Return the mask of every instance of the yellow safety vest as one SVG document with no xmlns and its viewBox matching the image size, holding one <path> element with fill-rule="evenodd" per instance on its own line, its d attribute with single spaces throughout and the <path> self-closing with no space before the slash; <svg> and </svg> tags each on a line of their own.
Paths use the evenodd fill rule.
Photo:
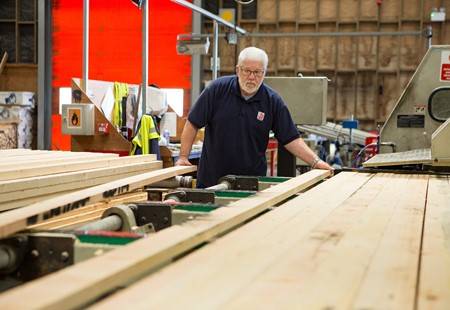
<svg viewBox="0 0 450 310">
<path fill-rule="evenodd" d="M 114 102 L 113 117 L 112 121 L 113 125 L 119 128 L 122 127 L 122 115 L 122 98 L 128 96 L 128 85 L 125 83 L 114 82 Z"/>
<path fill-rule="evenodd" d="M 150 154 L 150 140 L 155 139 L 160 139 L 160 135 L 158 133 L 152 116 L 148 115 L 143 115 L 141 119 L 140 126 L 139 130 L 135 136 L 132 141 L 133 147 L 129 155 L 135 155 L 136 150 L 138 146 L 142 149 L 142 154 Z"/>
</svg>

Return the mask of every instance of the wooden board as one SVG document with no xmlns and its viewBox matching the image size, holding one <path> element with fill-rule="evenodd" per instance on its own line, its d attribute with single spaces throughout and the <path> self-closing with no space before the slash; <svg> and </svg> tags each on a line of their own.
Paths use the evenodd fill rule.
<svg viewBox="0 0 450 310">
<path fill-rule="evenodd" d="M 279 1 L 279 20 L 285 22 L 294 22 L 296 21 L 297 7 L 298 1 L 296 0 L 282 0 L 284 1 Z"/>
<path fill-rule="evenodd" d="M 369 119 L 373 120 L 376 119 L 375 111 L 376 101 L 376 77 L 373 73 L 369 72 L 363 72 L 358 74 L 357 79 L 357 96 L 356 113 L 355 117 L 359 120 Z"/>
<path fill-rule="evenodd" d="M 355 115 L 355 109 L 354 111 L 355 103 L 354 92 L 355 76 L 352 72 L 347 74 L 339 74 L 337 78 L 337 103 L 336 116 L 337 120 L 350 119 L 351 115 Z"/>
<path fill-rule="evenodd" d="M 277 39 L 278 58 L 278 62 L 277 67 L 281 70 L 295 70 L 295 45 L 296 41 L 291 37 L 282 37 Z M 285 33 L 294 33 L 296 30 L 295 24 L 286 24 L 284 25 L 280 25 L 279 31 Z"/>
<path fill-rule="evenodd" d="M 115 301 L 119 307 L 123 305 L 125 300 L 141 291 L 145 287 L 150 288 L 147 292 L 151 298 L 134 300 L 133 307 L 140 309 L 157 307 L 168 301 L 167 307 L 177 308 L 176 303 L 188 302 L 184 305 L 189 307 L 191 303 L 190 293 L 197 297 L 196 307 L 206 309 L 220 308 L 223 301 L 242 290 L 267 268 L 273 265 L 277 265 L 281 254 L 293 246 L 289 239 L 290 236 L 300 238 L 313 227 L 317 225 L 328 216 L 372 176 L 368 174 L 342 173 L 332 178 L 249 223 L 175 263 L 148 278 L 141 281 L 95 306 L 100 309 L 109 307 Z M 167 301 L 167 295 L 172 289 L 178 300 Z M 341 190 L 333 195 L 323 195 L 324 191 L 334 192 L 336 186 L 340 186 Z M 199 290 L 194 289 L 202 280 L 213 285 L 202 285 Z M 175 284 L 172 280 L 175 272 L 179 272 L 179 278 Z M 274 309 L 286 308 L 281 302 Z M 211 252 L 218 251 L 212 260 L 211 254 Z M 270 298 L 273 293 L 260 295 Z M 240 309 L 250 309 L 256 307 L 244 307 Z M 192 279 L 191 285 L 186 284 Z M 155 285 L 159 280 L 159 285 Z M 220 286 L 215 285 L 220 282 Z M 266 308 L 262 306 L 257 308 Z"/>
<path fill-rule="evenodd" d="M 12 180 L 21 178 L 53 174 L 58 173 L 76 171 L 105 167 L 112 167 L 122 165 L 127 163 L 144 162 L 148 162 L 156 160 L 154 153 L 149 155 L 142 155 L 112 158 L 100 158 L 87 161 L 79 160 L 81 161 L 75 161 L 68 163 L 45 164 L 39 163 L 33 166 L 26 167 L 23 169 L 19 167 L 11 167 L 0 169 L 0 180 Z"/>
<path fill-rule="evenodd" d="M 117 174 L 109 174 L 104 176 L 100 176 L 87 179 L 83 179 L 67 183 L 61 183 L 48 186 L 4 193 L 0 193 L 0 211 L 5 211 L 3 204 L 5 202 L 32 197 L 78 189 L 95 186 L 101 184 L 107 183 L 112 181 L 121 179 L 162 168 L 162 164 L 159 160 L 145 165 L 138 166 L 133 169 L 129 168 L 129 170 L 125 172 Z"/>
<path fill-rule="evenodd" d="M 312 185 L 329 175 L 328 171 L 313 170 L 307 173 L 258 193 L 254 196 L 240 200 L 228 206 L 214 211 L 202 219 L 193 221 L 181 226 L 173 226 L 158 233 L 139 240 L 101 256 L 86 261 L 12 290 L 5 294 L 0 295 L 0 306 L 5 307 L 18 307 L 27 308 L 31 306 L 35 308 L 71 308 L 80 307 L 109 291 L 128 282 L 130 278 L 142 277 L 146 273 L 177 256 L 243 223 L 258 214 L 289 197 L 295 193 Z M 40 296 L 35 299 L 29 298 L 25 299 L 20 296 Z M 54 294 L 55 290 L 59 294 Z"/>
<path fill-rule="evenodd" d="M 450 304 L 450 236 L 449 232 L 450 228 L 450 183 L 448 177 L 430 177 L 424 227 L 421 265 L 420 272 L 420 282 L 418 290 L 418 309 L 448 309 Z"/>
<path fill-rule="evenodd" d="M 361 1 L 353 0 L 340 0 L 339 13 L 339 17 L 340 21 L 351 22 L 356 22 L 358 17 L 358 3 Z"/>
<path fill-rule="evenodd" d="M 275 1 L 269 0 L 259 0 L 258 3 L 257 7 L 258 11 L 258 20 L 262 23 L 274 23 L 276 22 L 277 14 L 277 7 L 276 9 L 277 4 Z"/>
<path fill-rule="evenodd" d="M 337 66 L 335 57 L 336 49 L 336 38 L 326 36 L 324 37 L 318 37 L 318 62 L 317 66 L 318 70 L 334 70 Z M 325 25 L 320 25 L 319 30 L 321 32 L 331 32 L 335 31 L 335 25 L 331 24 L 323 24 Z"/>
<path fill-rule="evenodd" d="M 356 69 L 356 57 L 358 45 L 357 44 L 357 40 L 355 37 L 346 36 L 338 38 L 338 43 L 337 47 L 338 49 L 338 57 L 337 64 L 338 70 L 343 71 L 352 71 Z M 343 25 L 339 27 L 341 32 L 352 32 L 356 31 L 356 25 Z"/>
<path fill-rule="evenodd" d="M 299 1 L 299 8 L 298 10 L 299 22 L 305 23 L 306 22 L 316 22 L 318 13 L 317 6 L 317 1 L 315 0 L 303 0 Z"/>
<path fill-rule="evenodd" d="M 297 69 L 300 73 L 304 73 L 311 72 L 316 70 L 316 58 L 315 53 L 317 41 L 317 38 L 309 37 L 299 37 L 297 43 L 298 54 L 297 55 L 297 63 L 298 67 Z M 299 27 L 299 32 L 315 32 L 315 25 L 303 25 Z"/>
<path fill-rule="evenodd" d="M 182 167 L 181 166 L 158 170 L 127 178 L 111 182 L 57 197 L 31 205 L 27 207 L 0 214 L 0 239 L 21 230 L 30 225 L 37 224 L 49 219 L 96 202 L 102 201 L 106 198 L 111 198 L 121 194 L 131 192 L 144 186 L 159 181 L 181 174 L 192 172 L 196 170 L 196 166 L 189 166 Z"/>
<path fill-rule="evenodd" d="M 382 167 L 395 166 L 410 165 L 425 164 L 429 165 L 432 164 L 431 149 L 416 149 L 418 150 L 407 151 L 394 153 L 378 154 L 371 158 L 367 161 L 363 163 L 363 167 Z"/>
<path fill-rule="evenodd" d="M 116 175 L 136 171 L 146 172 L 146 169 L 161 168 L 161 161 L 155 161 L 153 162 L 148 162 L 125 164 L 121 166 L 111 167 L 106 167 L 94 169 L 63 173 L 27 178 L 5 181 L 0 181 L 0 195 L 7 193 L 19 191 L 23 191 L 31 189 L 35 189 L 85 180 L 88 180 L 92 178 L 103 177 L 110 175 Z"/>
<path fill-rule="evenodd" d="M 379 38 L 372 36 L 362 36 L 357 39 L 358 53 L 357 66 L 359 69 L 372 70 L 376 71 L 377 67 L 377 43 Z M 360 23 L 359 27 L 359 31 L 364 32 L 373 32 L 378 31 L 376 23 L 372 22 L 367 22 L 365 23 Z"/>
<path fill-rule="evenodd" d="M 428 176 L 411 176 L 386 174 L 376 176 L 364 184 L 369 177 L 359 183 L 351 178 L 337 182 L 326 190 L 319 186 L 258 219 L 248 225 L 197 251 L 133 286 L 105 300 L 93 309 L 120 308 L 134 299 L 133 307 L 140 309 L 192 307 L 207 309 L 255 309 L 259 308 L 290 309 L 413 309 L 419 257 L 421 231 Z M 411 195 L 398 195 L 396 191 L 407 191 Z M 148 298 L 138 298 L 145 291 Z M 336 187 L 343 188 L 344 192 L 336 191 Z"/>
<path fill-rule="evenodd" d="M 339 2 L 335 0 L 320 0 L 319 3 L 319 21 L 335 21 L 337 16 L 337 5 Z"/>
</svg>

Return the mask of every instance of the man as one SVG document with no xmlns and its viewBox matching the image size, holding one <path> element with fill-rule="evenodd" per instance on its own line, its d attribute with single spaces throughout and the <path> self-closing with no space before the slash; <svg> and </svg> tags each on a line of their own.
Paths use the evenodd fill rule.
<svg viewBox="0 0 450 310">
<path fill-rule="evenodd" d="M 199 128 L 205 127 L 205 138 L 198 170 L 198 179 L 197 186 L 201 188 L 213 186 L 217 183 L 220 177 L 230 174 L 241 175 L 266 175 L 267 167 L 265 155 L 269 137 L 269 130 L 273 131 L 278 141 L 290 152 L 315 168 L 322 169 L 332 169 L 328 164 L 320 160 L 301 138 L 288 110 L 281 97 L 273 90 L 267 86 L 263 82 L 268 63 L 268 57 L 264 50 L 254 47 L 248 47 L 241 51 L 236 68 L 236 76 L 230 76 L 222 77 L 212 82 L 201 94 L 190 112 L 181 137 L 181 146 L 180 155 L 176 165 L 191 165 L 188 159 L 195 137 Z"/>
</svg>

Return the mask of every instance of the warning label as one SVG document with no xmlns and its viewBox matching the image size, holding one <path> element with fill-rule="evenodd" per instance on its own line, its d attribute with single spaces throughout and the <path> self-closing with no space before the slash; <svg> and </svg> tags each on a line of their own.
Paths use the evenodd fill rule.
<svg viewBox="0 0 450 310">
<path fill-rule="evenodd" d="M 67 111 L 68 115 L 67 122 L 67 127 L 70 128 L 81 128 L 82 121 L 81 118 L 81 109 L 79 108 L 68 108 Z"/>
<path fill-rule="evenodd" d="M 442 50 L 441 59 L 440 79 L 442 81 L 450 81 L 450 51 L 443 51 Z"/>
</svg>

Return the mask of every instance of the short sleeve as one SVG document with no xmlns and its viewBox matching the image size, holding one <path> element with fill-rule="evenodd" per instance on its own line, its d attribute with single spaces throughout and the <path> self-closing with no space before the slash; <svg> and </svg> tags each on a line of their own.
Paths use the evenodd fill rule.
<svg viewBox="0 0 450 310">
<path fill-rule="evenodd" d="M 299 133 L 293 121 L 290 113 L 287 107 L 283 101 L 280 96 L 274 96 L 275 104 L 275 110 L 273 123 L 273 127 L 272 129 L 278 141 L 283 145 L 285 145 L 300 137 Z"/>
<path fill-rule="evenodd" d="M 198 128 L 202 128 L 205 127 L 211 118 L 213 105 L 214 99 L 213 101 L 214 96 L 215 88 L 214 84 L 211 84 L 203 90 L 199 97 L 195 103 L 192 107 L 190 112 L 188 116 L 188 121 Z"/>
</svg>

